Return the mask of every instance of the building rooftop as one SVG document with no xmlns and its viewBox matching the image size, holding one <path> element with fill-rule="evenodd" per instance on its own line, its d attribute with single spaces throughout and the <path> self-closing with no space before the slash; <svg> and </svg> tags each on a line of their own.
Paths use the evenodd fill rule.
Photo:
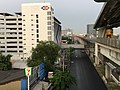
<svg viewBox="0 0 120 90">
<path fill-rule="evenodd" d="M 7 13 L 0 13 L 0 15 L 7 16 L 14 16 L 14 15 Z"/>
<path fill-rule="evenodd" d="M 24 75 L 24 70 L 8 70 L 6 71 L 0 71 L 0 84 L 2 84 L 6 83 L 16 80 L 18 80 L 26 77 Z"/>
</svg>

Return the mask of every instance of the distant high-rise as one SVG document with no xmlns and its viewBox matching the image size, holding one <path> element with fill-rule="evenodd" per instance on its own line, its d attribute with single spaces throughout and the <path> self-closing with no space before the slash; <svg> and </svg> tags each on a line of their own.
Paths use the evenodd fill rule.
<svg viewBox="0 0 120 90">
<path fill-rule="evenodd" d="M 96 30 L 92 27 L 94 27 L 94 24 L 88 24 L 87 27 L 87 33 L 88 35 L 92 35 L 96 36 Z"/>
</svg>

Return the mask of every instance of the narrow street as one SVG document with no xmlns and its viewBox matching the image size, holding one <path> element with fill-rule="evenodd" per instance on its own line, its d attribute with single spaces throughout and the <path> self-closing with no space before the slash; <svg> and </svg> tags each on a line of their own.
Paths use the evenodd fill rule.
<svg viewBox="0 0 120 90">
<path fill-rule="evenodd" d="M 98 74 L 92 63 L 90 61 L 88 57 L 85 53 L 85 52 L 80 51 L 82 50 L 75 50 L 75 52 L 73 56 L 73 63 L 72 61 L 70 71 L 72 75 L 76 78 L 77 85 L 74 85 L 70 87 L 71 88 L 67 90 L 107 90 L 107 89 L 104 83 Z"/>
</svg>

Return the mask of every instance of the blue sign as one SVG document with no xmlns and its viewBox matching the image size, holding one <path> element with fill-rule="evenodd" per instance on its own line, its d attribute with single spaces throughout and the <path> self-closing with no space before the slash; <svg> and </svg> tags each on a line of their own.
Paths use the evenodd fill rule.
<svg viewBox="0 0 120 90">
<path fill-rule="evenodd" d="M 44 64 L 40 64 L 39 66 L 38 73 L 38 77 L 41 79 L 39 80 L 43 80 L 43 79 L 45 76 L 45 65 Z"/>
<path fill-rule="evenodd" d="M 22 79 L 21 82 L 21 90 L 26 90 L 27 84 L 27 83 L 25 79 Z"/>
</svg>

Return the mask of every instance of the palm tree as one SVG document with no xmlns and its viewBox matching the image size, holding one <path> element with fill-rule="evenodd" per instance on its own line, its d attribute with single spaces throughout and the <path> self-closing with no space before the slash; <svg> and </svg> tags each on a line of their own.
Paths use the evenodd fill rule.
<svg viewBox="0 0 120 90">
<path fill-rule="evenodd" d="M 50 81 L 52 83 L 56 90 L 65 90 L 65 89 L 70 87 L 72 84 L 76 84 L 76 80 L 75 79 L 70 73 L 68 70 L 64 70 L 66 71 L 57 71 L 53 77 Z"/>
</svg>

